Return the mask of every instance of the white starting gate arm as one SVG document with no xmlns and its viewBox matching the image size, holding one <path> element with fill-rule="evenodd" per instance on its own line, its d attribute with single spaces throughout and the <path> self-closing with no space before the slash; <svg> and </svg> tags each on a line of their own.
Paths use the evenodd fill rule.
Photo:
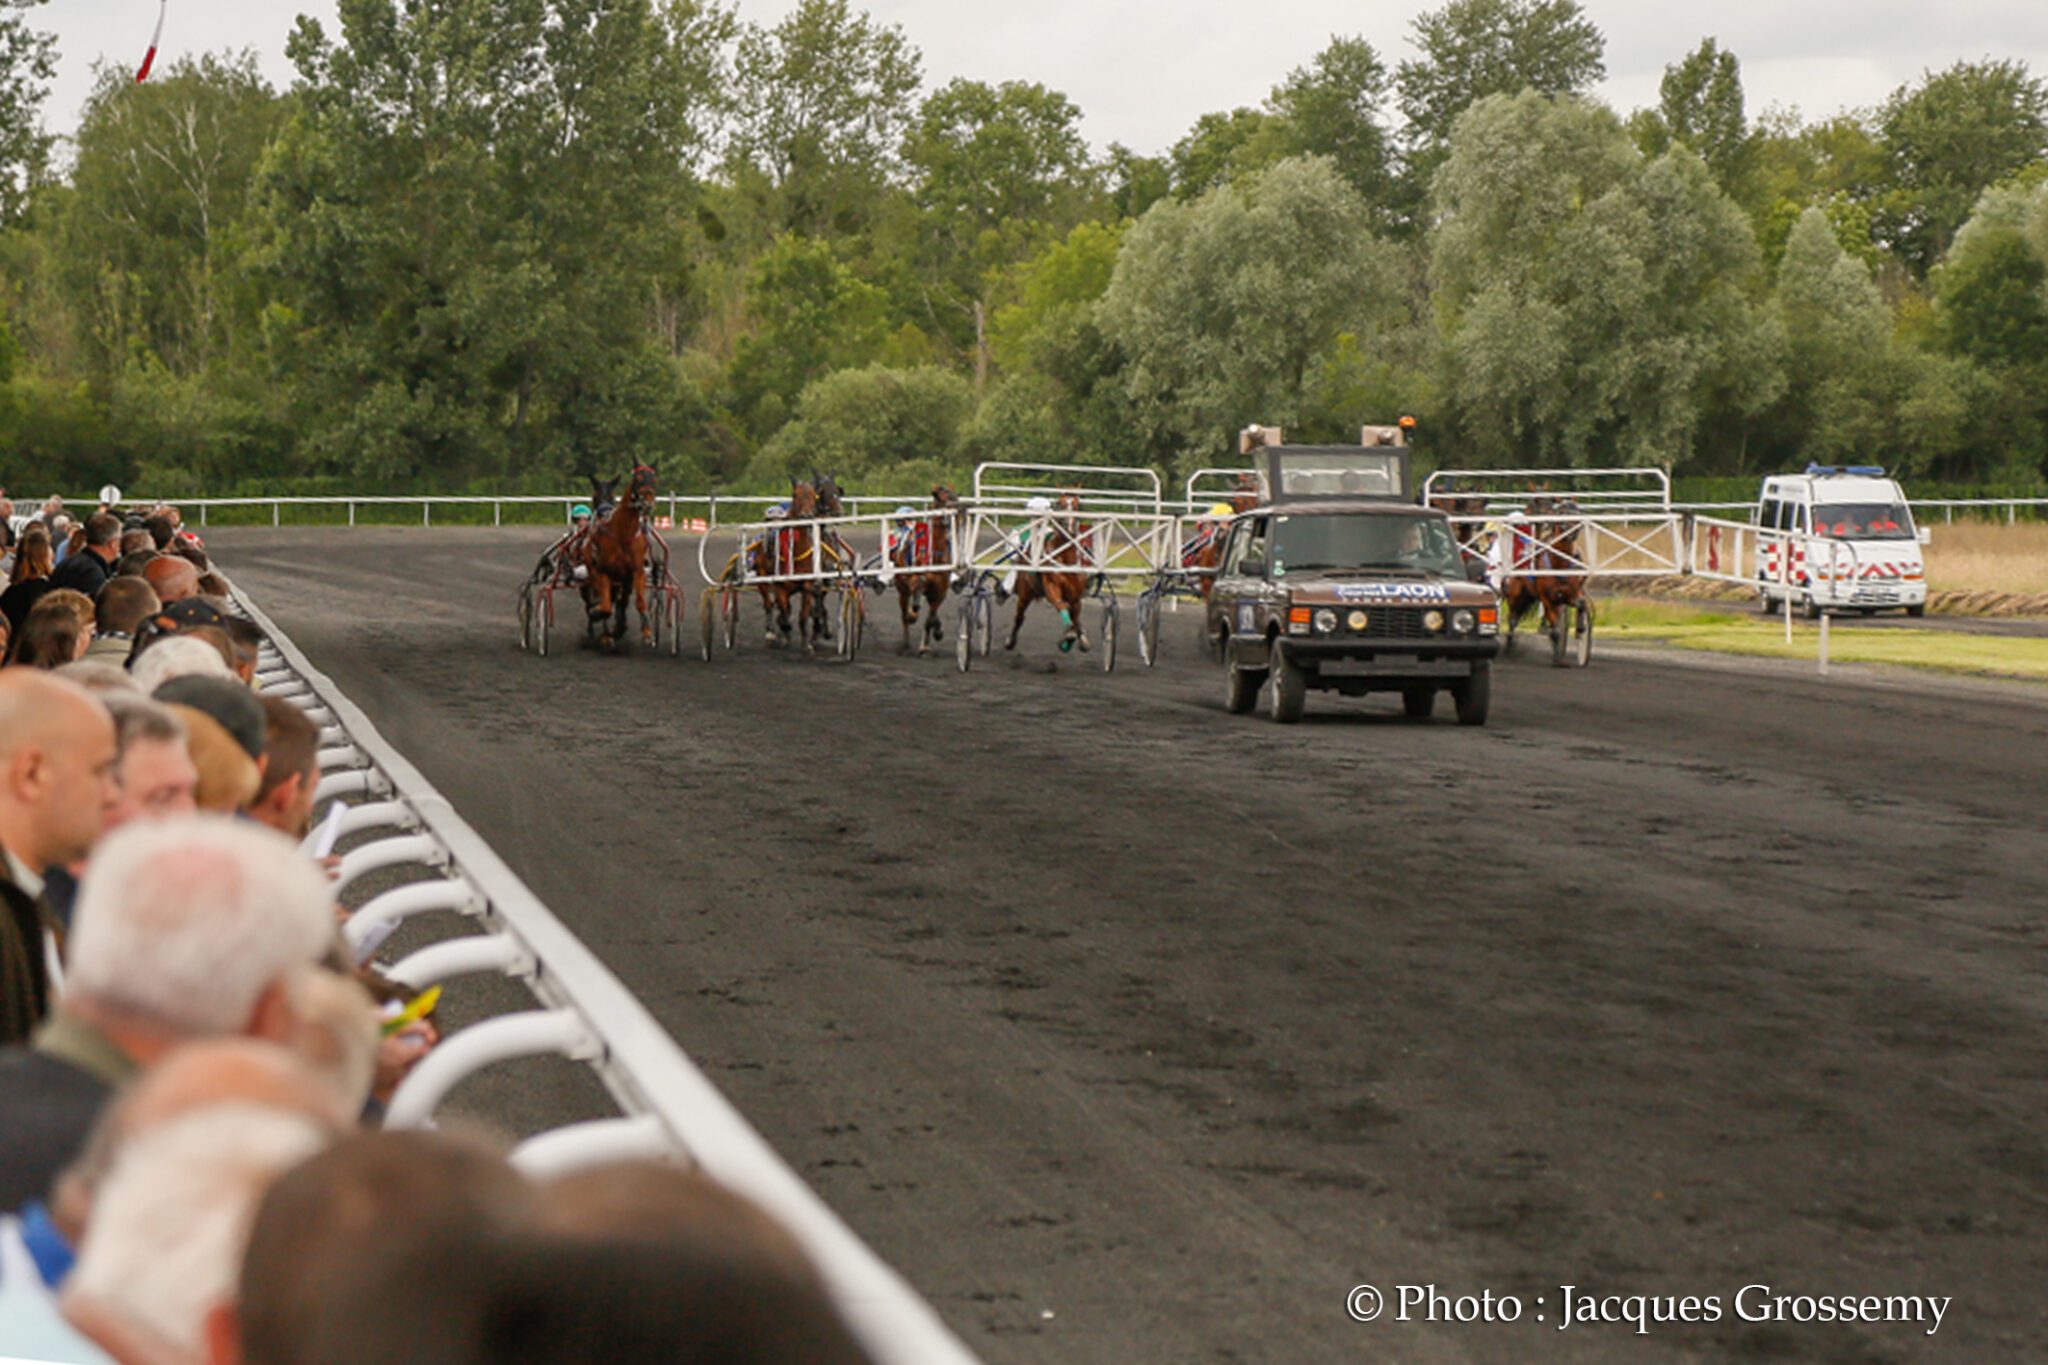
<svg viewBox="0 0 2048 1365">
<path fill-rule="evenodd" d="M 977 506 L 968 513 L 962 558 L 964 568 L 972 574 L 1020 572 L 1078 573 L 1116 578 L 1150 578 L 1179 565 L 1178 518 L 1152 513 L 1116 511 L 1065 511 L 1037 512 Z"/>
</svg>

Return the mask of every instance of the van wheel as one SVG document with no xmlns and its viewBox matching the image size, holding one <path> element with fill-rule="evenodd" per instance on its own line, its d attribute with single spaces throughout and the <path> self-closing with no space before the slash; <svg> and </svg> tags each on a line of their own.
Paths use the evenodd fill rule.
<svg viewBox="0 0 2048 1365">
<path fill-rule="evenodd" d="M 1776 614 L 1779 610 L 1777 601 L 1767 593 L 1763 593 L 1760 597 L 1759 609 L 1760 613 L 1767 616 Z"/>
<path fill-rule="evenodd" d="M 1809 596 L 1802 605 L 1802 613 L 1805 619 L 1811 621 L 1818 620 L 1823 613 L 1821 607 L 1816 598 Z"/>
<path fill-rule="evenodd" d="M 1919 619 L 1925 617 L 1927 608 L 1925 603 L 1907 605 L 1904 613 L 1910 618 Z"/>
<path fill-rule="evenodd" d="M 1427 720 L 1432 714 L 1436 697 L 1436 687 L 1426 684 L 1412 684 L 1402 688 L 1403 711 L 1408 718 L 1416 720 Z"/>
</svg>

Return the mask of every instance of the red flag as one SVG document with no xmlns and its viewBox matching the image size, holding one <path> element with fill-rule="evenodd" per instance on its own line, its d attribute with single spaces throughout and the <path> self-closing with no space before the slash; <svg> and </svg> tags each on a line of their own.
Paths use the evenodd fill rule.
<svg viewBox="0 0 2048 1365">
<path fill-rule="evenodd" d="M 146 81 L 152 70 L 162 38 L 167 8 L 168 0 L 160 0 L 160 13 L 152 39 L 145 57 L 139 68 L 135 79 L 138 83 Z"/>
</svg>

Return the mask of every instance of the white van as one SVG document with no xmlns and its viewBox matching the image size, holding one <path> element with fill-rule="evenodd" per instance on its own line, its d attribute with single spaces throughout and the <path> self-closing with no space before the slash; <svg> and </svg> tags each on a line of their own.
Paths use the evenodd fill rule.
<svg viewBox="0 0 2048 1365">
<path fill-rule="evenodd" d="M 1787 595 L 1812 618 L 1825 611 L 1901 609 L 1915 618 L 1925 614 L 1927 595 L 1923 549 L 1929 533 L 1916 528 L 1903 489 L 1878 466 L 1811 466 L 1802 474 L 1774 476 L 1764 479 L 1757 509 L 1758 542 L 1757 575 L 1765 611 L 1775 610 Z"/>
</svg>

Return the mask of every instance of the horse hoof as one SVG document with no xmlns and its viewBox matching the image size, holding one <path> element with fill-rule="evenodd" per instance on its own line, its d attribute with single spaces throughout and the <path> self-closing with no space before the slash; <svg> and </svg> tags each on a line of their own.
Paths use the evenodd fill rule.
<svg viewBox="0 0 2048 1365">
<path fill-rule="evenodd" d="M 1090 652 L 1091 646 L 1086 638 L 1082 638 L 1077 641 L 1078 648 L 1084 653 Z"/>
<path fill-rule="evenodd" d="M 1061 653 L 1067 653 L 1072 651 L 1075 642 L 1070 639 L 1062 639 L 1059 643 L 1059 649 Z"/>
</svg>

